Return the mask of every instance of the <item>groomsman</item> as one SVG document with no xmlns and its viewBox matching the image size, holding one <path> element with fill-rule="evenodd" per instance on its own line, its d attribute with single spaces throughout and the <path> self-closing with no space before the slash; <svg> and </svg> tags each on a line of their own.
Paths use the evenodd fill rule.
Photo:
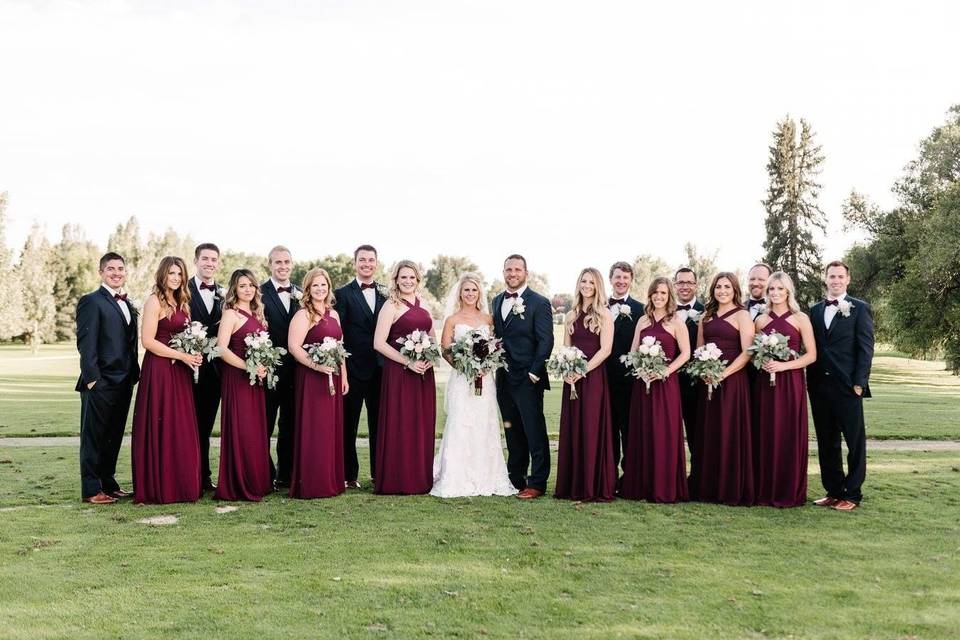
<svg viewBox="0 0 960 640">
<path fill-rule="evenodd" d="M 506 290 L 495 297 L 491 309 L 494 320 L 495 334 L 502 339 L 508 365 L 506 370 L 498 370 L 496 378 L 497 398 L 503 420 L 508 453 L 507 467 L 510 480 L 519 491 L 518 499 L 536 499 L 545 493 L 550 470 L 550 449 L 543 409 L 543 396 L 549 385 L 545 364 L 554 344 L 551 304 L 547 299 L 527 286 L 528 271 L 525 257 L 512 253 L 504 262 L 503 272 Z"/>
<path fill-rule="evenodd" d="M 626 262 L 617 262 L 610 267 L 609 278 L 613 290 L 608 302 L 614 319 L 614 335 L 612 352 L 606 361 L 611 408 L 615 467 L 622 461 L 621 450 L 625 451 L 627 442 L 630 404 L 630 399 L 634 378 L 628 374 L 627 369 L 619 357 L 629 352 L 634 336 L 636 325 L 645 310 L 644 305 L 628 295 L 635 275 L 632 266 Z"/>
<path fill-rule="evenodd" d="M 189 281 L 191 297 L 190 304 L 191 320 L 200 322 L 206 327 L 208 336 L 217 337 L 222 312 L 223 290 L 214 280 L 220 264 L 220 250 L 214 243 L 201 243 L 195 249 L 195 275 Z M 204 491 L 214 491 L 217 487 L 212 483 L 209 457 L 210 437 L 219 407 L 221 380 L 215 363 L 205 359 L 200 368 L 199 378 L 193 386 L 194 406 L 197 420 L 201 459 L 201 483 Z"/>
<path fill-rule="evenodd" d="M 765 263 L 757 263 L 752 267 L 748 273 L 748 285 L 749 297 L 745 303 L 745 307 L 750 313 L 751 319 L 755 321 L 757 317 L 764 308 L 767 282 L 772 272 L 771 267 Z"/>
<path fill-rule="evenodd" d="M 813 503 L 843 511 L 850 511 L 857 508 L 862 498 L 861 488 L 866 474 L 866 438 L 862 398 L 870 398 L 869 377 L 874 349 L 874 329 L 871 307 L 865 302 L 846 294 L 850 280 L 849 267 L 839 260 L 828 263 L 825 272 L 827 298 L 812 307 L 810 313 L 817 349 L 817 359 L 807 370 L 808 386 L 817 439 L 821 479 L 827 495 Z M 848 444 L 847 473 L 843 470 L 841 437 Z"/>
<path fill-rule="evenodd" d="M 295 362 L 288 350 L 278 371 L 276 388 L 266 391 L 267 436 L 271 439 L 276 424 L 278 428 L 276 467 L 271 461 L 271 472 L 279 489 L 289 487 L 293 463 L 294 431 L 294 398 Z M 294 266 L 290 252 L 286 247 L 278 245 L 268 253 L 268 265 L 271 275 L 260 287 L 270 338 L 275 347 L 288 348 L 287 338 L 290 321 L 299 309 L 302 293 L 299 287 L 289 281 Z"/>
<path fill-rule="evenodd" d="M 76 387 L 81 396 L 80 439 L 80 467 L 82 500 L 93 504 L 111 504 L 122 498 L 131 497 L 132 493 L 121 489 L 114 476 L 134 386 L 139 377 L 137 311 L 123 290 L 126 275 L 124 257 L 109 251 L 99 261 L 99 273 L 102 282 L 99 289 L 80 297 L 76 313 L 76 331 L 81 371 Z"/>
<path fill-rule="evenodd" d="M 678 303 L 677 311 L 684 320 L 689 333 L 691 352 L 697 348 L 698 328 L 699 319 L 704 309 L 703 304 L 696 299 L 697 287 L 697 277 L 695 272 L 687 267 L 682 267 L 675 272 L 674 284 L 676 291 Z M 679 376 L 683 420 L 685 427 L 687 443 L 691 454 L 691 463 L 698 453 L 695 449 L 696 418 L 698 399 L 698 386 L 699 382 L 689 376 L 681 369 Z"/>
<path fill-rule="evenodd" d="M 369 448 L 369 465 L 371 482 L 376 476 L 375 461 L 382 367 L 382 357 L 373 349 L 373 339 L 378 317 L 385 300 L 384 287 L 373 280 L 378 264 L 378 253 L 372 245 L 361 245 L 354 252 L 355 279 L 335 291 L 335 309 L 339 313 L 345 349 L 351 354 L 347 362 L 348 380 L 350 392 L 344 397 L 344 432 L 343 437 L 346 486 L 360 489 L 358 460 L 356 441 L 361 411 L 366 404 Z"/>
</svg>

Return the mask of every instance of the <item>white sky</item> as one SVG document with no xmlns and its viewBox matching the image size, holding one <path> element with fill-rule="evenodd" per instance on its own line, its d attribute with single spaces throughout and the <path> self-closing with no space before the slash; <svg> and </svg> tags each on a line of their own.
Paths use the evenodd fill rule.
<svg viewBox="0 0 960 640">
<path fill-rule="evenodd" d="M 788 113 L 811 121 L 826 155 L 821 203 L 831 220 L 826 256 L 838 256 L 851 240 L 840 232 L 840 204 L 853 186 L 885 205 L 893 202 L 889 189 L 924 137 L 960 97 L 960 52 L 956 39 L 960 2 L 608 2 L 596 1 L 416 2 L 36 2 L 0 0 L 0 191 L 10 191 L 8 243 L 19 249 L 33 220 L 42 223 L 53 240 L 64 222 L 78 221 L 99 245 L 117 223 L 135 214 L 146 231 L 173 228 L 227 248 L 263 252 L 277 242 L 290 245 L 296 259 L 349 251 L 362 241 L 377 245 L 386 263 L 408 256 L 425 262 L 438 253 L 469 255 L 491 279 L 508 252 L 523 252 L 534 270 L 548 273 L 553 291 L 572 291 L 578 269 L 651 252 L 677 264 L 688 239 L 706 250 L 719 249 L 722 268 L 745 268 L 761 255 L 768 137 L 776 121 Z"/>
</svg>

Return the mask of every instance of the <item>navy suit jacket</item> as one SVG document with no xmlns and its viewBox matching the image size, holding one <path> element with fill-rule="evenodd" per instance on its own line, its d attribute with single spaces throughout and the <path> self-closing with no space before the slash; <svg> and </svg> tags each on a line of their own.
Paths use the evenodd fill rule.
<svg viewBox="0 0 960 640">
<path fill-rule="evenodd" d="M 291 295 L 289 311 L 285 309 L 277 291 L 271 279 L 267 279 L 260 287 L 265 317 L 267 321 L 269 334 L 274 347 L 281 347 L 288 350 L 283 357 L 283 369 L 291 368 L 294 361 L 288 349 L 288 334 L 290 322 L 300 307 L 299 302 Z M 299 292 L 300 288 L 291 283 L 294 292 Z"/>
<path fill-rule="evenodd" d="M 135 382 L 139 379 L 137 311 L 129 301 L 116 301 L 102 285 L 96 291 L 86 294 L 79 299 L 76 312 L 77 336 L 77 345 L 80 356 L 81 371 L 76 387 L 76 391 L 86 391 L 88 383 L 96 381 L 100 384 L 118 385 L 126 381 Z M 132 318 L 128 325 L 119 304 L 126 304 Z"/>
<path fill-rule="evenodd" d="M 502 338 L 508 367 L 506 372 L 499 372 L 498 381 L 507 380 L 514 385 L 521 383 L 531 373 L 539 378 L 538 385 L 545 389 L 551 388 L 545 365 L 554 346 L 553 327 L 553 309 L 548 299 L 528 287 L 520 297 L 523 301 L 525 310 L 522 316 L 510 312 L 505 321 L 502 317 L 501 309 L 504 298 L 503 291 L 496 296 L 492 304 L 491 313 L 494 319 L 495 334 Z"/>
<path fill-rule="evenodd" d="M 870 397 L 869 378 L 874 350 L 874 325 L 871 307 L 865 302 L 847 295 L 845 300 L 851 304 L 849 318 L 837 311 L 828 330 L 824 323 L 825 301 L 820 301 L 811 308 L 810 314 L 817 350 L 817 360 L 807 368 L 808 385 L 813 389 L 831 377 L 851 390 L 853 386 L 861 386 L 863 390 L 862 397 Z"/>
<path fill-rule="evenodd" d="M 628 295 L 625 303 L 631 308 L 630 318 L 618 315 L 614 317 L 614 335 L 611 355 L 605 360 L 609 384 L 614 385 L 632 384 L 633 378 L 627 378 L 627 370 L 624 364 L 620 362 L 619 358 L 630 351 L 635 333 L 636 326 L 640 318 L 644 314 L 645 308 L 643 304 Z"/>
<path fill-rule="evenodd" d="M 691 355 L 697 347 L 699 320 L 695 322 L 688 318 L 685 323 L 689 333 Z M 698 300 L 694 299 L 692 303 L 692 310 L 695 310 L 702 314 L 704 310 L 703 304 Z"/>
<path fill-rule="evenodd" d="M 348 374 L 360 380 L 368 380 L 374 377 L 382 366 L 382 357 L 373 347 L 374 335 L 378 317 L 386 298 L 380 293 L 379 288 L 375 290 L 375 309 L 371 310 L 356 279 L 335 291 L 335 303 L 334 307 L 339 314 L 345 348 L 351 354 L 347 361 Z"/>
<path fill-rule="evenodd" d="M 223 299 L 215 294 L 213 308 L 209 313 L 194 279 L 192 276 L 188 282 L 191 295 L 190 306 L 191 321 L 199 321 L 206 327 L 208 337 L 217 338 L 223 307 Z M 205 358 L 201 367 L 219 373 L 218 365 L 219 359 L 210 360 Z"/>
</svg>

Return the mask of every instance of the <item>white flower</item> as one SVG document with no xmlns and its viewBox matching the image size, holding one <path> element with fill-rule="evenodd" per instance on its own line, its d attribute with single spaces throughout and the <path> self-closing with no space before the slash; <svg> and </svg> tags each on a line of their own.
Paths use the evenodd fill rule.
<svg viewBox="0 0 960 640">
<path fill-rule="evenodd" d="M 658 345 L 654 344 L 649 347 L 649 355 L 654 356 L 660 355 L 662 352 L 660 345 Z"/>
<path fill-rule="evenodd" d="M 646 355 L 650 354 L 651 345 L 643 344 L 642 344 L 638 346 L 638 350 L 642 355 Z"/>
<path fill-rule="evenodd" d="M 303 292 L 301 290 L 295 289 L 290 292 L 291 297 L 298 302 L 302 300 L 303 296 Z"/>
<path fill-rule="evenodd" d="M 524 303 L 521 298 L 517 297 L 511 310 L 513 315 L 522 317 L 525 312 L 525 307 Z"/>
<path fill-rule="evenodd" d="M 701 312 L 695 309 L 691 309 L 686 312 L 687 314 L 687 319 L 694 322 L 698 322 L 701 316 Z"/>
<path fill-rule="evenodd" d="M 852 304 L 845 299 L 839 300 L 837 305 L 839 313 L 844 317 L 849 317 L 852 309 L 854 308 Z"/>
<path fill-rule="evenodd" d="M 409 339 L 405 341 L 403 345 L 406 349 L 410 350 L 414 349 L 415 344 L 413 340 Z"/>
<path fill-rule="evenodd" d="M 215 290 L 214 293 L 214 297 L 217 298 L 223 299 L 225 296 L 225 290 L 223 286 L 217 285 Z"/>
<path fill-rule="evenodd" d="M 610 310 L 615 320 L 621 317 L 630 318 L 632 313 L 630 306 L 626 304 L 616 303 L 610 306 Z"/>
<path fill-rule="evenodd" d="M 767 304 L 759 304 L 753 306 L 751 310 L 755 310 L 754 318 L 759 316 L 767 313 Z"/>
<path fill-rule="evenodd" d="M 389 292 L 386 286 L 382 284 L 377 283 L 376 286 L 376 290 L 380 295 L 384 297 L 388 297 Z"/>
<path fill-rule="evenodd" d="M 645 336 L 642 340 L 642 344 L 649 346 L 647 347 L 654 345 L 656 342 L 656 338 L 653 336 Z"/>
</svg>

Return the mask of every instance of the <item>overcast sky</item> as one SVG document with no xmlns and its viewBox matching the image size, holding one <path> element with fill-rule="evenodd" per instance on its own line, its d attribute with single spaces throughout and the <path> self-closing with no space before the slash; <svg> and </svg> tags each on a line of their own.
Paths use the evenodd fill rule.
<svg viewBox="0 0 960 640">
<path fill-rule="evenodd" d="M 593 1 L 421 2 L 14 2 L 0 0 L 0 190 L 10 192 L 8 244 L 19 248 L 34 220 L 56 239 L 64 222 L 78 221 L 101 246 L 116 223 L 136 214 L 145 230 L 172 228 L 223 247 L 264 253 L 276 242 L 290 245 L 296 259 L 350 251 L 359 243 L 374 243 L 387 263 L 407 256 L 425 262 L 438 253 L 469 255 L 491 279 L 508 252 L 525 252 L 533 269 L 549 274 L 553 291 L 572 291 L 578 270 L 650 252 L 678 264 L 685 240 L 719 253 L 722 268 L 744 268 L 761 255 L 767 150 L 773 124 L 786 114 L 811 121 L 826 155 L 821 202 L 831 221 L 826 256 L 837 257 L 852 240 L 840 230 L 840 204 L 853 186 L 890 205 L 890 186 L 916 152 L 917 144 L 960 99 L 957 2 L 610 2 Z"/>
</svg>

